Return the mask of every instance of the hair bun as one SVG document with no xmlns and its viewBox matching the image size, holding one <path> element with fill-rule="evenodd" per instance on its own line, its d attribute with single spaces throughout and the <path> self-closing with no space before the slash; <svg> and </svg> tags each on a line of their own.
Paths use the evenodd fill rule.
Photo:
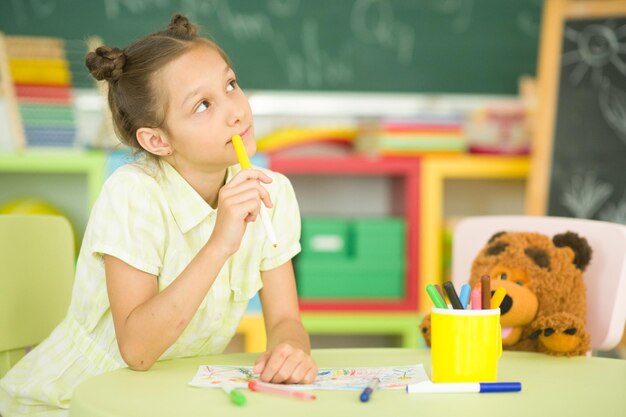
<svg viewBox="0 0 626 417">
<path fill-rule="evenodd" d="M 86 57 L 85 63 L 92 76 L 98 80 L 106 80 L 110 82 L 116 81 L 121 77 L 126 61 L 126 57 L 123 51 L 117 48 L 113 48 L 105 46 L 100 46 L 93 52 L 89 52 Z"/>
<path fill-rule="evenodd" d="M 196 36 L 197 30 L 196 26 L 191 23 L 186 17 L 180 14 L 175 14 L 171 19 L 170 24 L 168 27 L 167 31 L 173 34 L 178 37 L 188 38 L 192 38 Z"/>
</svg>

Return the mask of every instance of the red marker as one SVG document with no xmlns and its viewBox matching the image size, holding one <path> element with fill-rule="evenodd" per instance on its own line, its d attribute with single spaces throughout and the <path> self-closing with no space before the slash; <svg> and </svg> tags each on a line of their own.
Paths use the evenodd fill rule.
<svg viewBox="0 0 626 417">
<path fill-rule="evenodd" d="M 476 288 L 471 291 L 471 306 L 472 310 L 480 310 L 482 306 L 481 292 L 479 288 Z"/>
<path fill-rule="evenodd" d="M 253 391 L 260 392 L 264 392 L 287 396 L 293 397 L 306 400 L 316 400 L 316 395 L 306 392 L 294 390 L 289 388 L 280 386 L 275 384 L 269 384 L 254 380 L 250 380 L 248 383 L 248 388 Z"/>
</svg>

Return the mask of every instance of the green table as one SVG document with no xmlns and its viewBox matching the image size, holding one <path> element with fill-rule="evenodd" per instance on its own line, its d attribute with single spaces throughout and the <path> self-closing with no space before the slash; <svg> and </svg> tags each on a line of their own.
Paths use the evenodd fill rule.
<svg viewBox="0 0 626 417">
<path fill-rule="evenodd" d="M 224 392 L 218 389 L 203 389 L 187 386 L 201 364 L 252 365 L 258 354 L 229 354 L 158 362 L 149 372 L 137 372 L 126 369 L 117 370 L 88 380 L 78 386 L 72 401 L 70 412 L 71 417 L 114 416 L 145 417 L 212 416 L 317 416 L 365 416 L 388 417 L 423 416 L 507 416 L 581 416 L 626 417 L 626 360 L 589 357 L 562 358 L 533 353 L 505 352 L 500 360 L 499 381 L 520 381 L 523 385 L 522 392 L 491 394 L 408 394 L 403 390 L 377 390 L 368 403 L 359 403 L 357 391 L 316 391 L 317 401 L 307 401 L 261 393 L 245 391 L 248 403 L 241 408 L 231 404 Z M 339 349 L 315 350 L 313 355 L 320 367 L 393 366 L 422 363 L 430 376 L 430 350 L 390 348 L 386 349 Z"/>
</svg>

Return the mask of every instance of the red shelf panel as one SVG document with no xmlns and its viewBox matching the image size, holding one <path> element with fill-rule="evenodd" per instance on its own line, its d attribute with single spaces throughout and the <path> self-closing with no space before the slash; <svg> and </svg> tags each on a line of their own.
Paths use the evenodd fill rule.
<svg viewBox="0 0 626 417">
<path fill-rule="evenodd" d="M 419 157 L 379 157 L 357 156 L 339 156 L 335 157 L 303 157 L 291 158 L 269 157 L 269 168 L 286 175 L 293 174 L 310 174 L 333 175 L 339 174 L 360 175 L 383 175 L 403 178 L 401 191 L 404 197 L 403 216 L 407 223 L 407 271 L 405 281 L 405 298 L 395 300 L 353 299 L 300 300 L 300 306 L 303 311 L 416 311 L 418 304 L 418 263 L 419 209 L 420 161 Z"/>
</svg>

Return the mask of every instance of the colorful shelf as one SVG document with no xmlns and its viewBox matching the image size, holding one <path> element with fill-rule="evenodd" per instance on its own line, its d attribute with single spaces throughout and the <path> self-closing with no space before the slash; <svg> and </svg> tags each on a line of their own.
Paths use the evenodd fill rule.
<svg viewBox="0 0 626 417">
<path fill-rule="evenodd" d="M 308 300 L 300 300 L 300 306 L 303 311 L 413 311 L 417 309 L 418 299 L 417 284 L 419 279 L 418 272 L 419 253 L 418 249 L 419 223 L 420 158 L 345 156 L 321 158 L 317 157 L 303 158 L 270 158 L 269 165 L 270 169 L 280 172 L 288 176 L 294 174 L 319 175 L 379 175 L 396 177 L 401 179 L 401 186 L 393 190 L 392 204 L 395 212 L 405 218 L 407 227 L 406 262 L 406 273 L 404 297 L 397 299 Z"/>
<path fill-rule="evenodd" d="M 449 179 L 495 179 L 500 180 L 523 179 L 527 177 L 529 169 L 529 161 L 527 157 L 516 157 L 467 155 L 449 157 L 423 157 L 422 164 L 420 199 L 421 203 L 419 244 L 420 256 L 419 275 L 420 279 L 418 297 L 420 311 L 424 311 L 430 307 L 425 288 L 428 283 L 440 283 L 442 259 L 442 249 L 441 240 L 443 223 L 444 180 Z"/>
</svg>

